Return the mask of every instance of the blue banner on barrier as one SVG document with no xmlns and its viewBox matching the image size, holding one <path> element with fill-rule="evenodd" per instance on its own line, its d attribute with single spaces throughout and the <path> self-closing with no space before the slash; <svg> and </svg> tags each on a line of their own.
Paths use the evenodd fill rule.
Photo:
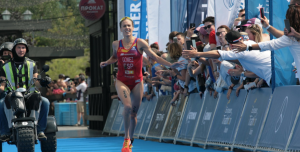
<svg viewBox="0 0 300 152">
<path fill-rule="evenodd" d="M 150 128 L 148 134 L 147 133 L 147 138 L 149 137 L 160 138 L 162 134 L 163 129 L 165 125 L 165 121 L 167 120 L 169 114 L 171 103 L 170 105 L 171 98 L 172 100 L 171 96 L 160 96 L 158 99 L 157 105 L 155 109 L 155 111 L 153 115 L 153 118 L 150 124 Z"/>
<path fill-rule="evenodd" d="M 205 142 L 207 142 L 206 141 L 211 124 L 212 120 L 213 122 L 214 113 L 215 115 L 216 106 L 218 102 L 218 98 L 214 98 L 213 96 L 209 95 L 209 93 L 207 90 L 205 93 L 205 97 L 203 105 L 203 109 L 200 115 L 200 119 L 197 126 L 196 131 L 193 142 L 197 143 L 198 141 Z"/>
<path fill-rule="evenodd" d="M 119 101 L 116 99 L 114 99 L 111 106 L 110 110 L 108 114 L 108 118 L 106 120 L 105 126 L 103 130 L 103 132 L 110 132 L 110 131 L 115 119 L 115 115 L 116 116 L 119 105 Z"/>
<path fill-rule="evenodd" d="M 123 116 L 122 114 L 124 109 L 124 105 L 120 103 L 117 113 L 116 117 L 113 124 L 110 132 L 112 133 L 116 133 L 118 134 L 123 121 Z"/>
<path fill-rule="evenodd" d="M 203 103 L 203 99 L 201 99 L 198 93 L 194 93 L 189 95 L 188 101 L 183 118 L 182 122 L 181 123 L 179 133 L 177 138 L 176 141 L 184 140 L 191 141 L 194 134 L 195 128 L 197 124 L 199 116 L 200 116 L 201 108 Z"/>
<path fill-rule="evenodd" d="M 271 101 L 272 88 L 262 88 L 261 89 L 257 89 L 251 90 L 248 94 L 245 107 L 244 110 L 238 130 L 237 135 L 234 142 L 234 145 L 250 146 L 255 147 L 257 142 L 258 137 L 265 117 L 268 106 Z"/>
<path fill-rule="evenodd" d="M 208 142 L 220 142 L 228 144 L 233 143 L 233 141 L 236 129 L 243 109 L 247 94 L 247 91 L 241 89 L 238 98 L 235 93 L 235 92 L 231 93 L 230 98 L 230 100 L 227 99 L 227 90 L 220 94 L 219 101 L 213 121 L 211 127 L 208 138 Z"/>
<path fill-rule="evenodd" d="M 181 93 L 178 101 L 176 105 L 172 107 L 172 110 L 171 110 L 169 119 L 168 119 L 163 132 L 162 139 L 169 139 L 173 140 L 175 138 L 178 128 L 182 115 L 183 111 L 184 111 L 187 99 L 188 98 L 183 95 Z"/>
<path fill-rule="evenodd" d="M 148 26 L 147 21 L 148 23 L 147 16 L 147 7 L 146 0 L 125 0 L 125 16 L 129 17 L 133 20 L 134 26 L 133 36 L 144 39 L 148 38 Z"/>
<path fill-rule="evenodd" d="M 146 136 L 148 129 L 149 129 L 151 120 L 153 116 L 153 114 L 157 104 L 157 98 L 155 97 L 153 98 L 149 101 L 147 102 L 149 102 L 147 108 L 146 115 L 144 119 L 144 121 L 141 127 L 141 130 L 139 136 Z"/>
<path fill-rule="evenodd" d="M 271 105 L 265 125 L 258 145 L 259 147 L 276 148 L 284 150 L 286 146 L 296 115 L 299 108 L 299 97 L 300 87 L 298 86 L 286 86 L 282 87 L 276 87 L 274 92 L 273 95 Z"/>
<path fill-rule="evenodd" d="M 149 101 L 145 98 L 144 98 L 140 106 L 139 110 L 137 114 L 137 124 L 135 130 L 134 135 L 137 135 L 137 137 L 140 132 L 142 124 L 145 118 L 146 113 L 148 106 Z"/>
</svg>

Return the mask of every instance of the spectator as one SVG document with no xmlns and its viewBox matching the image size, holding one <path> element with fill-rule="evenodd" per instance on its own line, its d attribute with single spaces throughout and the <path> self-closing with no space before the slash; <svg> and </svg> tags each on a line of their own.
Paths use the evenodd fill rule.
<svg viewBox="0 0 300 152">
<path fill-rule="evenodd" d="M 239 12 L 238 17 L 241 17 L 243 22 L 244 19 L 245 21 L 245 9 L 241 9 Z"/>
<path fill-rule="evenodd" d="M 210 48 L 211 50 L 215 48 L 216 48 L 217 44 L 217 42 L 215 36 L 215 27 L 214 23 L 215 25 L 214 17 L 207 17 L 203 22 L 205 26 L 204 28 L 207 32 L 209 35 L 209 40 Z"/>
<path fill-rule="evenodd" d="M 178 32 L 176 31 L 174 31 L 170 33 L 169 36 L 169 43 L 175 43 L 173 42 L 174 36 L 175 38 Z"/>
<path fill-rule="evenodd" d="M 185 41 L 185 37 L 184 33 L 177 33 L 176 35 L 177 39 L 177 43 L 181 45 L 183 47 L 184 47 Z"/>
<path fill-rule="evenodd" d="M 151 43 L 150 48 L 154 48 L 158 50 L 160 50 L 159 47 L 158 42 L 156 42 L 152 44 Z"/>
<path fill-rule="evenodd" d="M 53 90 L 52 94 L 63 94 L 64 93 L 64 89 L 63 91 L 61 88 L 59 88 L 57 83 L 56 82 L 53 86 Z"/>
<path fill-rule="evenodd" d="M 84 122 L 84 109 L 85 111 L 84 106 L 85 102 L 84 95 L 83 97 L 85 90 L 86 92 L 87 86 L 85 81 L 85 77 L 84 75 L 80 75 L 78 79 L 78 81 L 79 85 L 72 89 L 75 89 L 71 92 L 73 93 L 77 93 L 77 121 L 78 121 L 76 125 L 77 126 L 81 125 L 80 124 L 81 116 L 83 119 Z"/>
<path fill-rule="evenodd" d="M 200 57 L 217 58 L 222 57 L 222 59 L 227 60 L 239 60 L 239 61 L 244 68 L 249 71 L 240 71 L 242 70 L 233 71 L 236 73 L 230 73 L 232 77 L 233 76 L 239 76 L 253 78 L 258 78 L 260 77 L 264 79 L 270 87 L 271 74 L 272 75 L 271 69 L 271 65 L 270 52 L 267 52 L 261 53 L 257 51 L 246 52 L 238 53 L 231 51 L 225 51 L 217 50 L 219 51 L 201 52 L 197 52 L 196 50 L 190 51 L 192 50 L 183 50 L 183 55 L 187 57 Z M 240 33 L 235 31 L 230 31 L 230 32 L 226 34 L 226 39 L 230 44 L 230 50 L 232 50 L 232 45 L 236 44 L 240 45 L 244 44 L 252 45 L 256 43 L 254 42 L 249 40 L 244 42 L 242 37 Z"/>
</svg>

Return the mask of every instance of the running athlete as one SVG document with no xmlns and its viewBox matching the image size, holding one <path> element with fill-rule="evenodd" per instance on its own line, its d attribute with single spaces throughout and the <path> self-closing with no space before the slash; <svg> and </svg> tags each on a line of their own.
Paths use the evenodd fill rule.
<svg viewBox="0 0 300 152">
<path fill-rule="evenodd" d="M 160 64 L 174 68 L 181 66 L 182 64 L 181 62 L 177 62 L 172 64 L 163 59 L 159 57 L 153 52 L 151 50 L 146 41 L 137 38 L 132 35 L 134 29 L 133 22 L 129 17 L 125 17 L 119 22 L 120 30 L 123 34 L 124 38 L 119 41 L 115 41 L 112 43 L 113 53 L 109 60 L 100 63 L 101 68 L 114 63 L 118 61 L 118 73 L 115 85 L 118 95 L 124 106 L 123 116 L 124 118 L 125 135 L 125 139 L 123 145 L 122 152 L 131 152 L 133 140 L 133 136 L 134 132 L 137 122 L 137 113 L 141 103 L 143 94 L 143 73 L 142 75 L 143 51 L 152 59 L 156 61 Z"/>
</svg>

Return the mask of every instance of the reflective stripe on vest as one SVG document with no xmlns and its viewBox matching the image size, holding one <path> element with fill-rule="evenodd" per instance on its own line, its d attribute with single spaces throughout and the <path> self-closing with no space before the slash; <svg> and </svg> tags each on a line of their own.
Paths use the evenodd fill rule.
<svg viewBox="0 0 300 152">
<path fill-rule="evenodd" d="M 15 86 L 16 82 L 14 80 L 14 74 L 13 74 L 11 62 L 9 62 L 5 64 L 3 69 L 6 75 L 6 79 L 10 81 L 11 85 L 12 85 L 14 90 L 17 88 Z M 28 69 L 28 86 L 30 86 L 30 81 L 33 77 L 33 71 L 35 64 L 34 62 L 26 60 L 26 62 Z M 23 84 L 23 88 L 24 88 L 28 89 L 26 87 L 25 80 L 26 82 L 25 77 L 24 75 L 22 78 L 22 79 L 24 86 Z M 21 70 L 23 75 L 25 74 L 25 70 L 24 65 Z M 19 73 L 19 69 L 15 67 L 13 67 L 17 69 L 17 74 Z M 7 88 L 5 88 L 5 91 L 7 91 Z M 20 87 L 22 87 L 21 85 Z"/>
</svg>

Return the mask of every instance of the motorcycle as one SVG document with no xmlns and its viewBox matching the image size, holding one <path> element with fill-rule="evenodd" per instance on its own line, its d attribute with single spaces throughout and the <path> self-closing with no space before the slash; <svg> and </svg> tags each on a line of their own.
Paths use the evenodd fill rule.
<svg viewBox="0 0 300 152">
<path fill-rule="evenodd" d="M 33 78 L 31 81 L 30 79 L 31 85 L 27 90 L 24 88 L 19 88 L 14 90 L 9 80 L 5 79 L 0 80 L 1 83 L 6 82 L 9 92 L 4 99 L 9 101 L 5 101 L 6 104 L 10 104 L 12 113 L 13 113 L 12 118 L 6 115 L 7 121 L 11 123 L 12 134 L 9 141 L 7 141 L 8 144 L 12 144 L 17 146 L 18 152 L 35 152 L 35 144 L 38 144 L 37 126 L 37 122 L 40 108 L 42 102 L 40 100 L 38 109 L 32 110 L 28 110 L 26 103 L 31 102 L 31 96 L 40 95 L 34 90 L 37 90 L 34 84 L 35 80 L 40 82 L 47 86 L 51 81 L 52 78 L 46 77 L 44 78 Z M 41 140 L 40 143 L 42 152 L 56 152 L 57 146 L 56 132 L 58 131 L 55 118 L 54 116 L 47 116 L 47 126 L 44 132 L 47 138 L 46 140 Z M 42 72 L 47 72 L 49 69 L 49 65 L 43 65 Z"/>
</svg>

